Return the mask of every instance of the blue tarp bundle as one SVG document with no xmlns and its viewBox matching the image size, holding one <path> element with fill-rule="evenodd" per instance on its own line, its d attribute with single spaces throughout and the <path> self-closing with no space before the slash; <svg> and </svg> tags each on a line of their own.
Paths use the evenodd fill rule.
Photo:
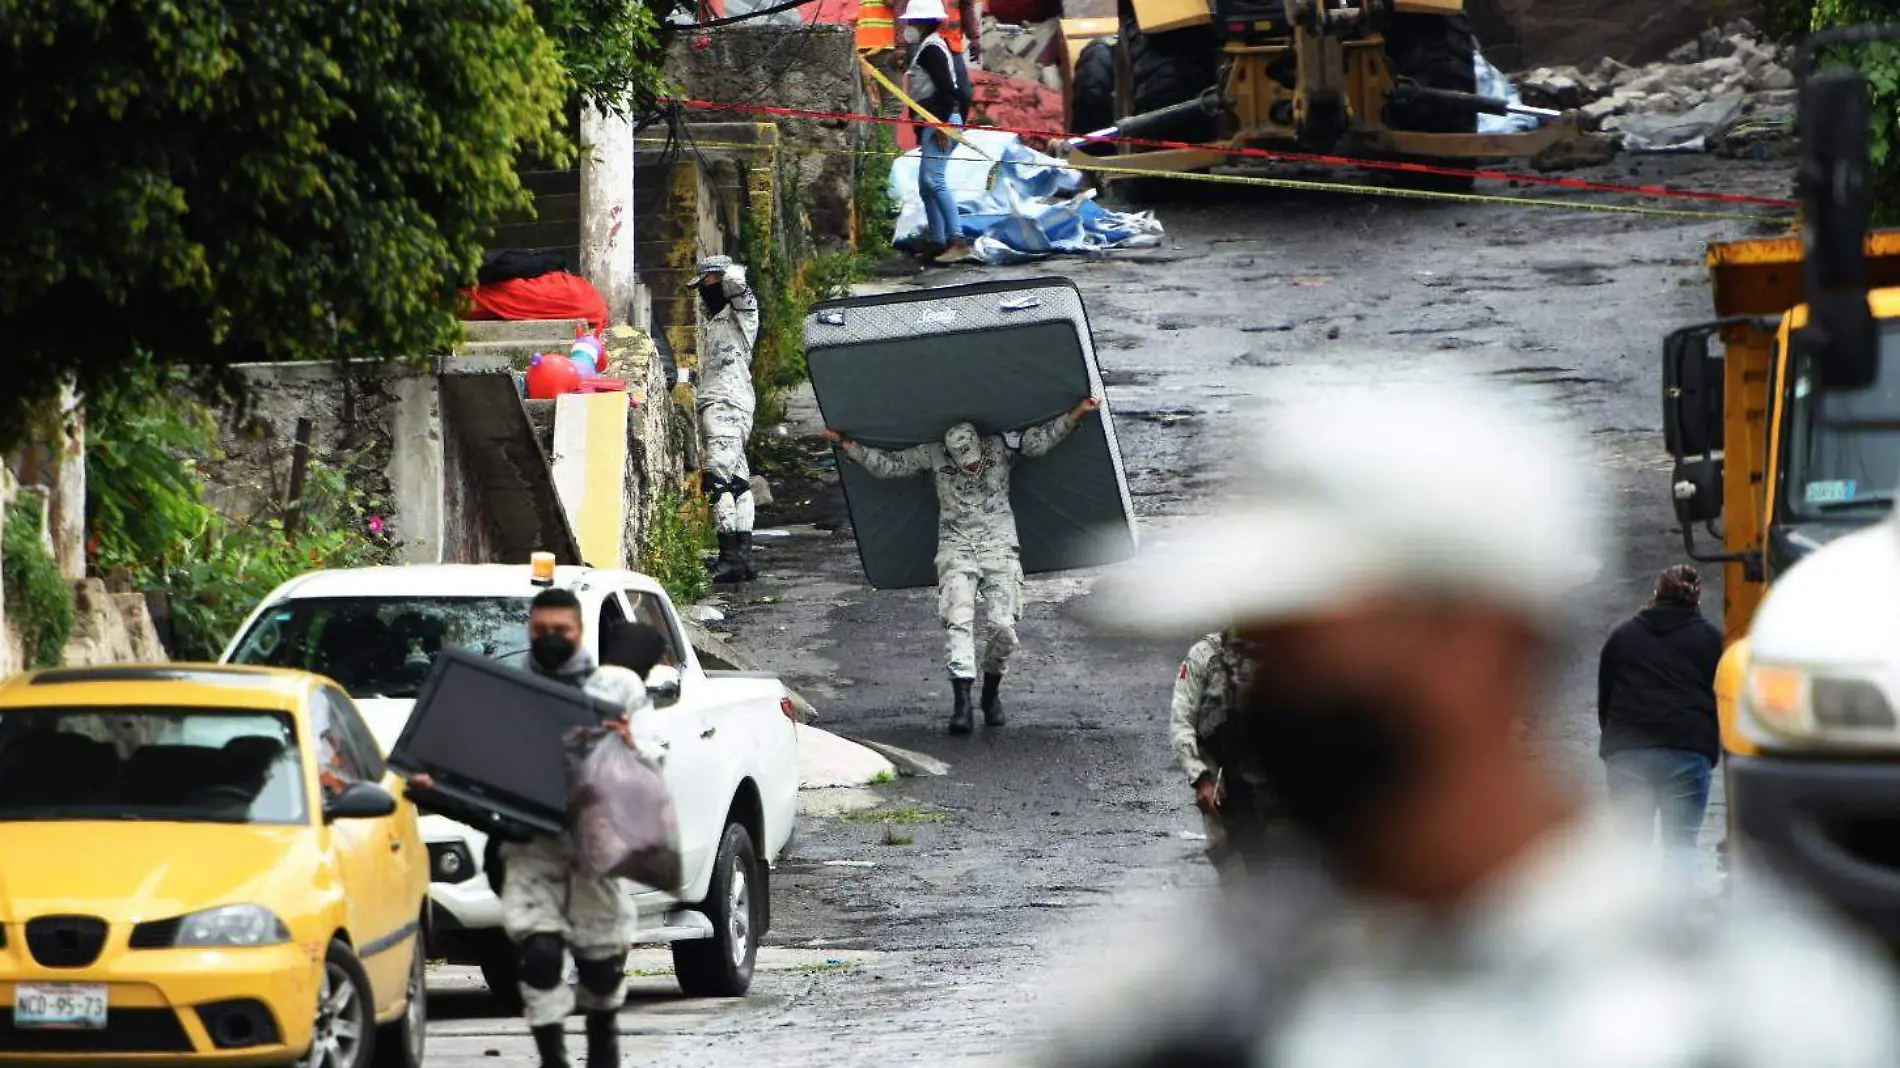
<svg viewBox="0 0 1900 1068">
<path fill-rule="evenodd" d="M 1111 249 L 1158 245 L 1161 227 L 1151 213 L 1118 213 L 1096 203 L 1093 190 L 1083 191 L 1083 172 L 1062 165 L 1062 161 L 1027 148 L 1016 135 L 999 131 L 969 130 L 964 135 L 970 144 L 957 144 L 945 172 L 959 203 L 963 235 L 980 261 L 992 264 L 1024 262 L 1056 254 L 1083 254 Z M 894 160 L 889 180 L 893 196 L 902 207 L 894 229 L 893 241 L 901 245 L 922 237 L 927 223 L 918 190 L 919 153 L 914 149 Z"/>
</svg>

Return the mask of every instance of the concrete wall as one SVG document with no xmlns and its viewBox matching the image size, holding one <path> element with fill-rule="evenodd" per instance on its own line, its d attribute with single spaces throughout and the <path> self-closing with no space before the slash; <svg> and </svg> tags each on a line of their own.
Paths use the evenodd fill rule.
<svg viewBox="0 0 1900 1068">
<path fill-rule="evenodd" d="M 411 465 L 421 456 L 413 439 L 398 451 L 399 414 L 414 413 L 419 399 L 414 386 L 397 384 L 421 373 L 404 368 L 372 369 L 364 365 L 345 368 L 333 363 L 273 363 L 238 367 L 247 385 L 247 403 L 223 415 L 220 438 L 223 457 L 201 464 L 213 505 L 234 516 L 274 514 L 288 497 L 296 423 L 305 416 L 312 421 L 312 456 L 332 466 L 347 466 L 351 485 L 365 494 L 371 514 L 381 515 L 399 537 L 423 532 L 411 529 L 394 493 L 397 483 L 413 486 L 420 476 L 394 465 L 398 456 Z M 411 428 L 426 442 L 427 426 Z"/>
<path fill-rule="evenodd" d="M 794 27 L 737 25 L 710 32 L 705 49 L 695 48 L 691 35 L 676 36 L 665 67 L 691 98 L 726 103 L 753 103 L 835 113 L 863 113 L 866 108 L 852 27 L 819 25 Z M 837 248 L 849 241 L 856 157 L 850 154 L 867 134 L 866 126 L 839 120 L 806 120 L 735 111 L 695 110 L 688 113 L 695 123 L 774 122 L 780 127 L 786 176 L 785 205 L 798 207 L 807 218 L 789 223 L 793 231 L 809 234 L 818 248 Z"/>
</svg>

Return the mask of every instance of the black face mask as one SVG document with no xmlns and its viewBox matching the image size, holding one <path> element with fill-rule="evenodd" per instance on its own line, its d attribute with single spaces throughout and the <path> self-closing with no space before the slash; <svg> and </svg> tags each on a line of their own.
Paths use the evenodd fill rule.
<svg viewBox="0 0 1900 1068">
<path fill-rule="evenodd" d="M 1260 674 L 1242 691 L 1241 744 L 1249 764 L 1289 820 L 1308 833 L 1328 858 L 1351 868 L 1373 846 L 1379 823 L 1404 797 L 1415 780 L 1421 763 L 1417 736 L 1390 700 L 1367 693 L 1341 690 L 1300 699 L 1273 684 L 1271 674 Z"/>
<path fill-rule="evenodd" d="M 535 664 L 546 674 L 553 674 L 573 657 L 576 648 L 574 643 L 562 634 L 555 632 L 550 632 L 534 638 L 530 646 L 530 654 Z"/>
<path fill-rule="evenodd" d="M 704 304 L 706 312 L 708 318 L 716 316 L 727 307 L 730 302 L 722 283 L 701 284 L 698 290 Z"/>
</svg>

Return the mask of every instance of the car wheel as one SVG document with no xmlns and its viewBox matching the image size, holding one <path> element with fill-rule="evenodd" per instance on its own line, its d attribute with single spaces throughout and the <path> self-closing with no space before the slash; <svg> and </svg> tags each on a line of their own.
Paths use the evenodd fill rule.
<svg viewBox="0 0 1900 1068">
<path fill-rule="evenodd" d="M 340 940 L 332 940 L 326 953 L 316 1006 L 315 1026 L 311 1046 L 300 1063 L 307 1068 L 365 1068 L 369 1063 L 375 1043 L 370 984 L 365 971 L 348 945 Z"/>
<path fill-rule="evenodd" d="M 752 837 L 743 825 L 734 821 L 726 827 L 716 859 L 712 881 L 702 908 L 715 927 L 712 938 L 673 942 L 672 949 L 676 974 L 682 990 L 691 996 L 734 997 L 744 996 L 752 980 L 762 925 L 765 887 Z"/>
<path fill-rule="evenodd" d="M 403 1015 L 396 1020 L 377 1029 L 374 1043 L 373 1064 L 378 1068 L 423 1068 L 427 1019 L 426 958 L 418 937 L 414 942 Z"/>
</svg>

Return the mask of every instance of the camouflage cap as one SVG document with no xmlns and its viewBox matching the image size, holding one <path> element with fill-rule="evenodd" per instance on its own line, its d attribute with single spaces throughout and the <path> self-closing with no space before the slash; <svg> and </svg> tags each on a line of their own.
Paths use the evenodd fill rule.
<svg viewBox="0 0 1900 1068">
<path fill-rule="evenodd" d="M 734 263 L 731 257 L 724 255 L 715 255 L 703 258 L 697 263 L 693 277 L 684 288 L 691 289 L 700 285 L 709 273 L 725 273 L 733 269 Z"/>
</svg>

